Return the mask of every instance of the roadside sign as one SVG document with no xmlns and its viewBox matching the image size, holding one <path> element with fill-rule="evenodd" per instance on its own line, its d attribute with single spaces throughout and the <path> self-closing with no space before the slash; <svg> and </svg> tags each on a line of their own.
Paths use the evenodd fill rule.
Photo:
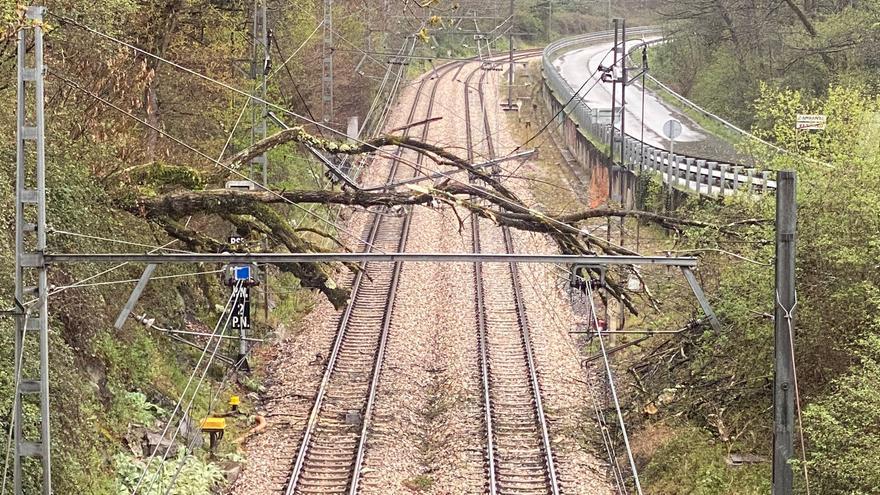
<svg viewBox="0 0 880 495">
<path fill-rule="evenodd" d="M 229 245 L 236 245 L 244 243 L 245 238 L 242 236 L 229 236 L 228 241 Z"/>
<path fill-rule="evenodd" d="M 674 119 L 670 119 L 664 123 L 663 128 L 664 135 L 670 140 L 674 140 L 682 134 L 682 126 L 679 121 Z"/>
<path fill-rule="evenodd" d="M 820 114 L 797 114 L 796 119 L 796 130 L 822 130 L 826 129 L 827 123 L 827 116 Z"/>
</svg>

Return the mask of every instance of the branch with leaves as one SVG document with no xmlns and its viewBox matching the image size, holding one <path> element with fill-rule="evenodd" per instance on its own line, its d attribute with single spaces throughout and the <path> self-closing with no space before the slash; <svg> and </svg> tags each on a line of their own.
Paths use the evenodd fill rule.
<svg viewBox="0 0 880 495">
<path fill-rule="evenodd" d="M 182 241 L 193 251 L 218 251 L 230 248 L 222 242 L 182 226 L 179 221 L 184 216 L 213 215 L 226 221 L 241 233 L 269 240 L 271 249 L 285 249 L 291 252 L 321 252 L 320 248 L 306 238 L 309 234 L 332 239 L 339 245 L 344 245 L 329 233 L 294 229 L 277 206 L 315 204 L 362 208 L 381 207 L 393 208 L 422 206 L 451 208 L 459 218 L 472 214 L 488 219 L 498 225 L 548 235 L 563 254 L 588 254 L 633 255 L 637 253 L 590 234 L 582 225 L 588 221 L 608 217 L 632 218 L 677 230 L 688 228 L 711 229 L 723 235 L 735 235 L 742 228 L 763 223 L 763 219 L 749 219 L 724 225 L 679 218 L 638 210 L 603 208 L 563 214 L 545 213 L 531 208 L 497 178 L 441 147 L 405 136 L 384 135 L 359 144 L 342 143 L 318 138 L 297 126 L 270 136 L 223 161 L 220 169 L 203 178 L 193 176 L 194 172 L 167 174 L 161 176 L 186 178 L 176 190 L 163 183 L 164 194 L 151 192 L 119 202 L 122 207 L 157 223 L 171 236 Z M 467 183 L 447 176 L 428 184 L 410 184 L 384 190 L 323 190 L 243 191 L 223 189 L 191 190 L 192 185 L 222 182 L 230 173 L 266 151 L 289 143 L 305 144 L 330 153 L 354 155 L 380 152 L 384 148 L 402 147 L 425 156 L 438 164 L 468 173 L 473 180 Z M 297 276 L 305 286 L 319 289 L 338 307 L 346 301 L 349 293 L 337 286 L 332 277 L 334 267 L 320 264 L 287 264 L 279 268 Z M 609 280 L 609 293 L 624 303 L 632 313 L 638 312 L 620 283 Z"/>
</svg>

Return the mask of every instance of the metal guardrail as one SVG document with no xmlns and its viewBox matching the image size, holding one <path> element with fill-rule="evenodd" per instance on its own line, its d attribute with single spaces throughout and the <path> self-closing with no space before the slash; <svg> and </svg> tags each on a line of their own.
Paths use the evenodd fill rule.
<svg viewBox="0 0 880 495">
<path fill-rule="evenodd" d="M 763 194 L 776 189 L 776 180 L 773 172 L 739 164 L 720 162 L 716 160 L 670 152 L 646 143 L 635 137 L 626 134 L 621 166 L 635 173 L 649 169 L 659 174 L 664 183 L 681 190 L 708 196 L 722 196 L 740 192 Z M 573 98 L 576 90 L 561 75 L 552 62 L 575 47 L 612 39 L 613 32 L 605 31 L 567 38 L 549 44 L 543 52 L 542 61 L 544 80 L 554 99 L 566 108 L 557 118 L 572 120 L 582 132 L 588 133 L 601 144 L 610 148 L 613 142 L 615 146 L 620 146 L 621 133 L 619 129 L 612 130 L 610 123 L 610 109 L 590 108 L 581 98 Z M 628 34 L 635 36 L 647 36 L 661 34 L 658 27 L 642 27 L 629 30 Z"/>
</svg>

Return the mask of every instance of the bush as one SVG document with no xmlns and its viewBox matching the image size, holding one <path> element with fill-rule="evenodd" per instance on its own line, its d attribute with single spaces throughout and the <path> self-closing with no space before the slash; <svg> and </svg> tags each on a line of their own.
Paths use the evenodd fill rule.
<svg viewBox="0 0 880 495">
<path fill-rule="evenodd" d="M 727 452 L 725 446 L 714 441 L 711 435 L 702 430 L 694 428 L 677 429 L 675 436 L 658 449 L 642 473 L 643 481 L 650 493 L 669 495 L 752 495 L 765 494 L 770 492 L 770 474 L 769 463 L 736 467 L 727 466 L 725 459 Z"/>
<path fill-rule="evenodd" d="M 875 493 L 880 485 L 880 442 L 880 391 L 876 388 L 880 379 L 880 336 L 872 335 L 865 339 L 857 353 L 861 362 L 833 383 L 833 391 L 805 410 L 805 428 L 810 440 L 808 466 L 811 472 L 814 492 L 829 495 L 855 495 Z"/>
</svg>

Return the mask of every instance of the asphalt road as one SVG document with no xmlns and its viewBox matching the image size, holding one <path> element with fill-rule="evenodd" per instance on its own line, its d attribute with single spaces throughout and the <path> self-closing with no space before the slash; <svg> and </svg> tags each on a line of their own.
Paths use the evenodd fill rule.
<svg viewBox="0 0 880 495">
<path fill-rule="evenodd" d="M 678 120 L 682 126 L 682 134 L 675 140 L 674 149 L 678 152 L 722 160 L 742 159 L 730 144 L 709 133 L 694 121 L 673 107 L 664 102 L 650 89 L 645 92 L 644 115 L 642 111 L 642 88 L 640 83 L 636 82 L 627 87 L 627 100 L 625 125 L 627 134 L 636 138 L 642 138 L 642 122 L 644 122 L 644 142 L 660 148 L 669 149 L 670 144 L 663 132 L 663 124 L 671 119 Z M 611 83 L 595 82 L 598 77 L 597 70 L 599 65 L 609 66 L 613 65 L 612 42 L 604 42 L 565 53 L 552 63 L 572 88 L 576 89 L 580 87 L 589 79 L 582 93 L 582 98 L 591 109 L 610 109 L 612 100 Z M 618 108 L 621 103 L 620 86 L 618 84 L 616 97 Z M 638 45 L 640 41 L 634 40 L 627 43 L 628 50 Z M 620 130 L 620 124 L 617 120 L 615 127 Z M 645 39 L 649 42 L 657 37 Z"/>
</svg>

